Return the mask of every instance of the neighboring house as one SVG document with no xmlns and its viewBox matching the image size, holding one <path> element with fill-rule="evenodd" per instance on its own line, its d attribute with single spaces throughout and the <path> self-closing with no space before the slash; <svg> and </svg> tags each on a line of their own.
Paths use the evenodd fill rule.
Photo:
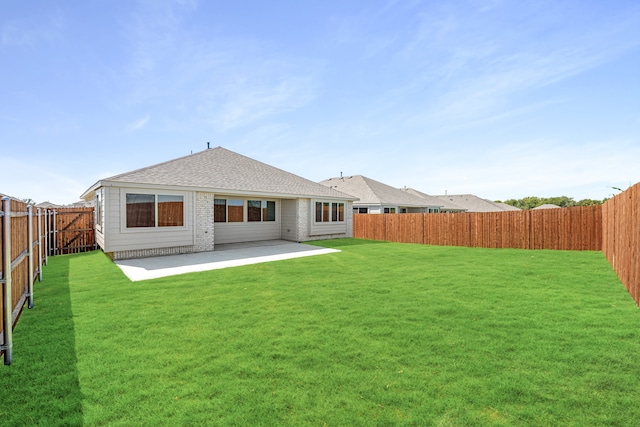
<svg viewBox="0 0 640 427">
<path fill-rule="evenodd" d="M 328 187 L 351 195 L 358 199 L 353 204 L 354 213 L 414 213 L 439 212 L 442 203 L 436 200 L 432 201 L 428 201 L 423 198 L 417 196 L 366 177 L 359 175 L 330 178 L 319 183 Z"/>
<path fill-rule="evenodd" d="M 414 189 L 405 187 L 402 191 L 405 191 L 409 193 L 422 198 L 428 201 L 428 203 L 435 204 L 441 204 L 440 212 L 445 213 L 452 213 L 465 212 L 466 209 L 448 200 L 439 199 L 435 196 L 432 196 Z"/>
<path fill-rule="evenodd" d="M 64 207 L 75 208 L 84 208 L 93 207 L 94 205 L 94 200 L 80 200 L 66 206 Z"/>
<path fill-rule="evenodd" d="M 532 210 L 549 209 L 554 209 L 561 208 L 560 206 L 553 204 L 543 204 L 533 208 L 532 209 Z"/>
<path fill-rule="evenodd" d="M 436 196 L 440 201 L 452 203 L 463 208 L 468 212 L 495 212 L 521 210 L 517 208 L 503 203 L 498 203 L 469 194 L 463 194 L 461 195 L 444 195 Z"/>
<path fill-rule="evenodd" d="M 493 202 L 500 207 L 505 211 L 517 211 L 521 210 L 521 209 L 511 205 L 501 202 Z"/>
<path fill-rule="evenodd" d="M 48 201 L 44 201 L 46 202 L 42 202 L 35 205 L 37 208 L 50 209 L 60 208 L 63 206 L 56 204 L 52 203 Z"/>
<path fill-rule="evenodd" d="M 100 180 L 89 188 L 80 198 L 95 202 L 96 218 L 96 243 L 114 259 L 209 251 L 217 244 L 278 239 L 293 241 L 348 237 L 352 237 L 352 204 L 354 197 L 220 147 L 217 147 L 166 162 Z"/>
</svg>

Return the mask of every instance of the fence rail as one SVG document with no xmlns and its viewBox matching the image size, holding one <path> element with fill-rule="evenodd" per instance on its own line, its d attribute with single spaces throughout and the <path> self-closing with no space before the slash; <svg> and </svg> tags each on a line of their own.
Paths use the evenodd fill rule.
<svg viewBox="0 0 640 427">
<path fill-rule="evenodd" d="M 475 213 L 391 214 L 378 215 L 368 214 L 354 214 L 354 237 L 397 242 L 455 246 L 500 248 L 586 250 L 602 250 L 602 211 L 600 205 L 557 209 Z"/>
<path fill-rule="evenodd" d="M 94 208 L 59 208 L 54 210 L 35 208 L 15 199 L 4 197 L 0 209 L 0 258 L 2 262 L 0 269 L 0 282 L 2 286 L 2 298 L 0 298 L 0 310 L 2 317 L 0 324 L 0 355 L 4 356 L 5 365 L 11 364 L 13 344 L 12 331 L 25 305 L 33 307 L 33 285 L 35 280 L 42 281 L 42 266 L 47 264 L 47 256 L 82 252 L 95 249 L 94 218 Z"/>
</svg>

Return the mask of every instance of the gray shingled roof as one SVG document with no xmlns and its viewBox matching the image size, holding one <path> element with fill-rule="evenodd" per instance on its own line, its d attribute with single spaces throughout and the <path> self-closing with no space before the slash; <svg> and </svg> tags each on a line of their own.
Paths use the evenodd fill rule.
<svg viewBox="0 0 640 427">
<path fill-rule="evenodd" d="M 174 186 L 223 193 L 255 193 L 299 197 L 321 197 L 354 200 L 351 196 L 250 158 L 221 147 L 217 147 L 186 156 L 101 180 L 84 193 L 86 194 L 106 183 L 120 183 L 161 186 Z"/>
<path fill-rule="evenodd" d="M 442 195 L 436 196 L 438 199 L 451 202 L 467 210 L 467 212 L 497 212 L 511 210 L 518 210 L 518 209 L 507 205 L 501 204 L 469 194 L 463 194 L 459 195 Z"/>
<path fill-rule="evenodd" d="M 406 188 L 401 190 L 414 195 L 420 197 L 424 199 L 429 203 L 435 205 L 440 205 L 441 210 L 450 211 L 465 211 L 465 208 L 461 207 L 450 201 L 441 199 L 435 196 L 432 196 L 414 189 L 412 188 Z"/>
<path fill-rule="evenodd" d="M 533 208 L 531 209 L 533 210 L 550 209 L 554 209 L 561 208 L 561 207 L 555 204 L 543 204 Z"/>
<path fill-rule="evenodd" d="M 380 182 L 360 175 L 331 178 L 321 181 L 320 184 L 354 196 L 360 199 L 353 205 L 392 205 L 412 207 L 439 207 L 443 204 L 438 201 L 431 202 L 417 196 Z"/>
</svg>

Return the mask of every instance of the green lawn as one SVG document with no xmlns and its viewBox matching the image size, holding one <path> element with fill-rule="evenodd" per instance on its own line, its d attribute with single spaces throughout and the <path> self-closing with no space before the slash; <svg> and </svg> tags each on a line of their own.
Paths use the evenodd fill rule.
<svg viewBox="0 0 640 427">
<path fill-rule="evenodd" d="M 447 247 L 387 243 L 350 239 L 314 243 L 343 250 L 339 253 L 131 283 L 102 252 L 49 258 L 42 283 L 36 283 L 35 308 L 24 311 L 14 333 L 13 365 L 0 367 L 0 425 L 87 425 L 152 426 L 165 425 L 364 426 L 423 425 L 446 426 L 494 425 L 537 426 L 637 425 L 640 414 L 640 312 L 600 252 L 535 251 Z"/>
</svg>

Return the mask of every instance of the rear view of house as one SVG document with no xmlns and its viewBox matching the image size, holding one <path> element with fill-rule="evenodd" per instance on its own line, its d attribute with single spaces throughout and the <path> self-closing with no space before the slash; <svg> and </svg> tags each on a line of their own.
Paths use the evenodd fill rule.
<svg viewBox="0 0 640 427">
<path fill-rule="evenodd" d="M 352 237 L 352 203 L 357 198 L 223 148 L 218 147 L 166 162 L 100 180 L 88 189 L 81 197 L 86 200 L 94 200 L 96 213 L 96 243 L 114 259 L 132 258 L 214 250 L 215 244 L 281 239 L 298 242 L 318 239 Z"/>
</svg>

